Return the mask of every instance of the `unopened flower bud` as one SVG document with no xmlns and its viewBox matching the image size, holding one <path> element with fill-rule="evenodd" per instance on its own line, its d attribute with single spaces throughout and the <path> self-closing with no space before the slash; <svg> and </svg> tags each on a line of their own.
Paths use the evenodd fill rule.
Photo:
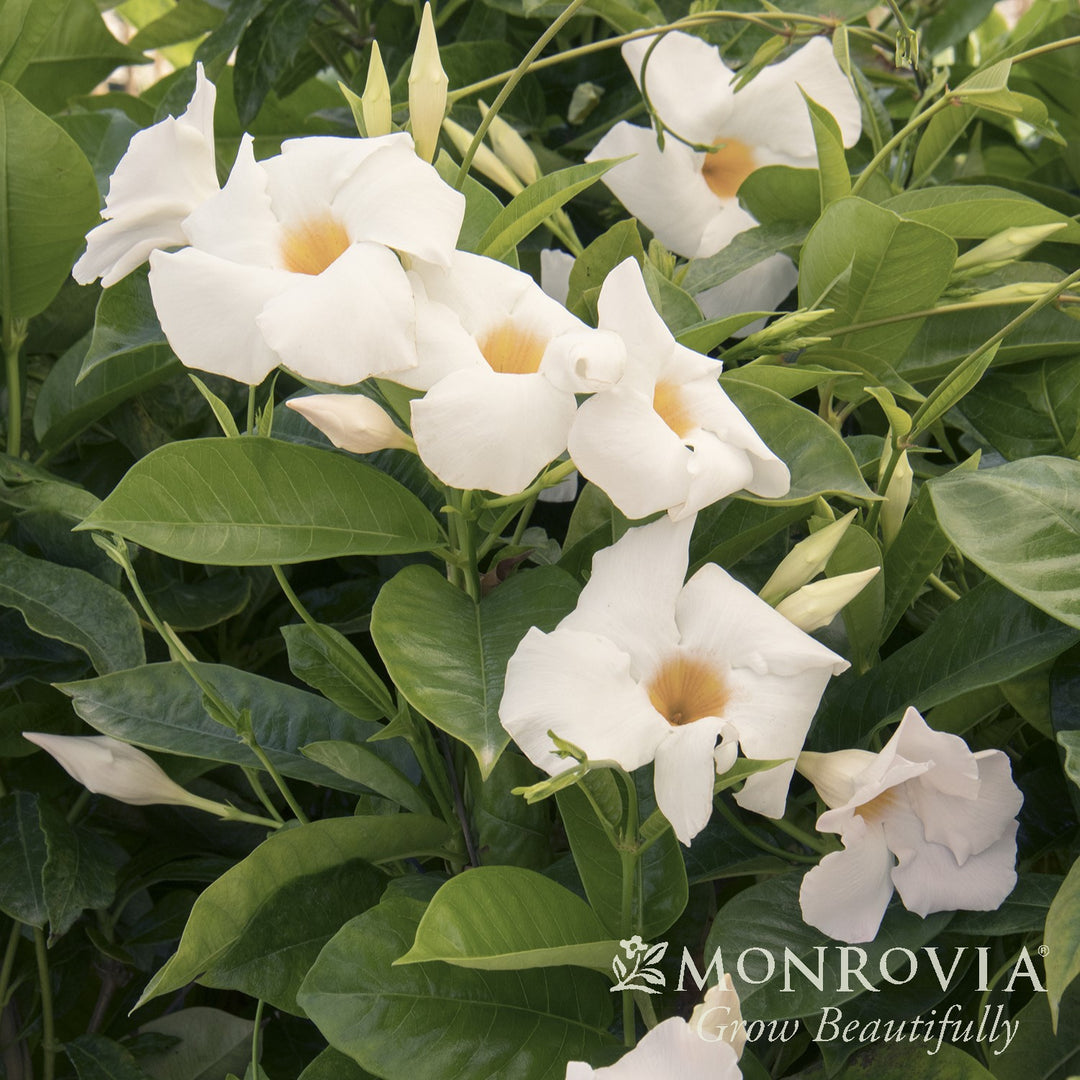
<svg viewBox="0 0 1080 1080">
<path fill-rule="evenodd" d="M 513 196 L 521 192 L 523 187 L 519 180 L 507 167 L 488 147 L 481 143 L 477 148 L 472 161 L 472 167 L 497 184 Z M 443 129 L 461 155 L 465 155 L 474 137 L 467 129 L 448 118 L 443 121 Z"/>
<path fill-rule="evenodd" d="M 866 570 L 823 579 L 804 586 L 784 599 L 776 606 L 776 610 L 806 634 L 827 625 L 863 588 L 879 571 L 880 567 L 873 567 Z"/>
<path fill-rule="evenodd" d="M 740 348 L 749 351 L 757 350 L 765 352 L 781 343 L 788 348 L 796 347 L 793 341 L 805 338 L 801 331 L 827 316 L 833 314 L 833 309 L 816 309 L 795 311 L 778 318 L 760 330 L 746 337 L 743 344 Z"/>
<path fill-rule="evenodd" d="M 975 293 L 964 295 L 964 302 L 993 303 L 1006 303 L 1027 304 L 1044 296 L 1047 292 L 1060 287 L 1051 282 L 1014 282 L 1014 283 Z"/>
<path fill-rule="evenodd" d="M 497 157 L 526 185 L 534 183 L 541 175 L 539 164 L 533 152 L 521 135 L 508 123 L 496 114 L 492 119 L 487 132 L 488 138 Z M 489 108 L 481 99 L 478 104 L 482 119 L 486 118 Z"/>
<path fill-rule="evenodd" d="M 876 760 L 877 755 L 867 751 L 852 749 L 826 753 L 803 751 L 796 761 L 796 770 L 811 782 L 826 805 L 831 808 L 841 806 L 849 801 L 855 790 L 855 778 Z"/>
<path fill-rule="evenodd" d="M 883 543 L 887 549 L 896 537 L 900 529 L 910 498 L 912 488 L 913 474 L 906 450 L 901 452 L 900 456 L 889 483 L 882 506 L 880 520 Z"/>
<path fill-rule="evenodd" d="M 374 137 L 389 134 L 392 130 L 392 112 L 390 87 L 377 41 L 372 41 L 367 77 L 362 98 L 362 113 L 367 136 Z"/>
<path fill-rule="evenodd" d="M 46 751 L 74 778 L 91 792 L 104 795 L 132 805 L 172 804 L 207 809 L 218 805 L 188 792 L 169 778 L 156 762 L 141 750 L 108 736 L 66 736 L 23 731 L 22 736 Z"/>
<path fill-rule="evenodd" d="M 741 1005 L 730 974 L 725 972 L 720 978 L 720 982 L 708 990 L 703 1001 L 694 1008 L 689 1022 L 691 1029 L 706 1042 L 727 1042 L 731 1044 L 737 1057 L 741 1057 L 747 1038 L 747 1030 L 742 1018 Z"/>
<path fill-rule="evenodd" d="M 408 80 L 410 120 L 416 152 L 423 160 L 430 162 L 434 159 L 440 129 L 446 112 L 448 77 L 441 63 L 430 3 L 425 3 L 419 33 Z"/>
<path fill-rule="evenodd" d="M 954 273 L 962 273 L 978 268 L 982 272 L 1021 258 L 1033 249 L 1066 227 L 1066 222 L 1045 225 L 1007 228 L 972 248 L 957 259 L 954 265 Z"/>
<path fill-rule="evenodd" d="M 856 514 L 854 509 L 843 517 L 811 534 L 808 538 L 797 544 L 778 566 L 759 594 L 761 599 L 774 606 L 786 596 L 805 585 L 822 572 Z"/>
<path fill-rule="evenodd" d="M 356 453 L 366 454 L 385 449 L 416 449 L 412 438 L 401 430 L 384 410 L 372 400 L 360 394 L 321 394 L 290 399 L 285 403 L 325 434 L 336 447 Z"/>
</svg>

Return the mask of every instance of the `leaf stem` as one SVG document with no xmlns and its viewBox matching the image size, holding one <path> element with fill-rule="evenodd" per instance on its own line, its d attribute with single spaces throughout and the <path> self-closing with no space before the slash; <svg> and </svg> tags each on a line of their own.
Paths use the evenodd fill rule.
<svg viewBox="0 0 1080 1080">
<path fill-rule="evenodd" d="M 517 505 L 527 502 L 542 491 L 559 483 L 574 471 L 575 467 L 572 461 L 567 460 L 559 463 L 542 475 L 534 484 L 517 494 L 482 500 L 481 507 L 485 509 Z"/>
<path fill-rule="evenodd" d="M 888 161 L 893 151 L 911 134 L 952 103 L 952 96 L 946 93 L 936 101 L 910 121 L 882 146 L 881 150 L 872 158 L 859 176 L 853 181 L 850 196 L 858 196 L 874 172 Z"/>
<path fill-rule="evenodd" d="M 762 838 L 745 825 L 727 805 L 723 798 L 714 800 L 714 804 L 721 814 L 737 832 L 756 846 L 767 853 L 788 860 L 816 864 L 819 860 L 818 856 L 808 856 L 786 850 L 770 843 Z"/>
<path fill-rule="evenodd" d="M 7 1006 L 7 998 L 19 942 L 21 935 L 21 923 L 14 921 L 0 969 L 0 1010 Z"/>
<path fill-rule="evenodd" d="M 20 351 L 27 334 L 26 319 L 5 318 L 3 322 L 2 344 L 5 360 L 8 402 L 8 420 L 6 453 L 10 456 L 18 458 L 21 452 L 22 404 L 22 388 L 20 382 Z"/>
<path fill-rule="evenodd" d="M 34 927 L 35 951 L 41 999 L 42 1021 L 43 1080 L 54 1080 L 56 1048 L 55 1043 L 55 1026 L 52 991 L 44 932 L 40 927 Z"/>
<path fill-rule="evenodd" d="M 251 1066 L 252 1080 L 258 1080 L 260 1072 L 259 1067 L 259 1050 L 262 1020 L 265 1002 L 261 997 L 257 1003 L 253 1028 L 251 1052 Z"/>
<path fill-rule="evenodd" d="M 255 434 L 256 393 L 256 386 L 250 385 L 248 390 L 246 424 L 246 432 L 249 436 Z"/>
</svg>

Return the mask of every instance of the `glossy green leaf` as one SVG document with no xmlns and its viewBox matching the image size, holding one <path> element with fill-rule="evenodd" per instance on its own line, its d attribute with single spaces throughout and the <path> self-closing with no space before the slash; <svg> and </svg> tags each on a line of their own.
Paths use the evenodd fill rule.
<svg viewBox="0 0 1080 1080">
<path fill-rule="evenodd" d="M 187 582 L 171 579 L 158 587 L 146 590 L 150 604 L 157 615 L 173 629 L 179 632 L 197 631 L 216 625 L 240 613 L 248 605 L 252 591 L 252 579 L 240 573 L 226 570 L 196 582 Z"/>
<path fill-rule="evenodd" d="M 42 928 L 48 919 L 42 877 L 47 855 L 46 837 L 41 822 L 37 796 L 24 792 L 15 792 L 0 799 L 0 911 L 17 921 Z"/>
<path fill-rule="evenodd" d="M 857 670 L 866 670 L 872 663 L 880 637 L 884 608 L 884 580 L 882 571 L 883 557 L 878 541 L 865 529 L 853 524 L 848 528 L 826 566 L 826 575 L 830 577 L 862 571 L 877 567 L 879 571 L 842 610 L 842 617 L 846 628 L 851 659 Z"/>
<path fill-rule="evenodd" d="M 806 238 L 808 225 L 783 221 L 769 225 L 758 225 L 738 234 L 718 254 L 690 261 L 681 285 L 693 295 L 718 285 L 747 270 L 779 252 L 797 248 Z"/>
<path fill-rule="evenodd" d="M 1075 1035 L 1080 1026 L 1080 986 L 1074 983 L 1070 991 L 1065 994 L 1060 1005 L 1056 1032 L 1053 1026 L 1046 996 L 1036 992 L 1028 1003 L 1014 1015 L 1013 1022 L 1017 1025 L 1014 1038 L 1007 1050 L 1003 1048 L 1004 1037 L 1000 1035 L 996 1049 L 1004 1051 L 993 1059 L 994 1080 L 1065 1080 L 1080 1074 L 1080 1044 Z M 1016 982 L 1016 989 L 1030 987 L 1030 979 L 1022 977 Z"/>
<path fill-rule="evenodd" d="M 644 264 L 645 254 L 637 222 L 631 218 L 617 223 L 590 243 L 575 261 L 570 273 L 566 307 L 580 318 L 596 321 L 596 295 L 610 271 L 626 259 L 632 257 L 640 264 Z"/>
<path fill-rule="evenodd" d="M 132 48 L 147 51 L 192 41 L 212 30 L 222 21 L 223 11 L 206 0 L 180 0 L 175 6 L 168 9 L 164 14 L 141 26 L 130 42 Z"/>
<path fill-rule="evenodd" d="M 845 373 L 814 365 L 762 364 L 753 364 L 726 370 L 720 377 L 721 385 L 725 387 L 731 382 L 745 382 L 765 387 L 791 399 L 811 389 L 836 378 L 838 374 L 857 374 L 853 372 Z"/>
<path fill-rule="evenodd" d="M 431 900 L 419 924 L 412 948 L 396 963 L 403 964 L 437 960 L 463 967 L 487 970 L 519 970 L 568 964 L 608 972 L 619 943 L 610 939 L 592 909 L 576 895 L 543 875 L 515 866 L 478 867 L 445 883 Z"/>
<path fill-rule="evenodd" d="M 943 1042 L 939 1048 L 933 1041 L 929 1049 L 921 1043 L 914 1045 L 901 1043 L 898 1039 L 892 1043 L 882 1043 L 861 1050 L 837 1073 L 833 1075 L 832 1080 L 993 1080 L 993 1075 L 976 1058 L 959 1047 Z M 827 1027 L 824 1034 L 831 1034 L 831 1027 Z"/>
<path fill-rule="evenodd" d="M 471 818 L 477 851 L 482 865 L 513 865 L 541 871 L 552 862 L 553 821 L 551 809 L 545 804 L 530 804 L 523 798 L 512 793 L 515 788 L 527 787 L 544 779 L 545 775 L 520 753 L 508 752 L 502 754 L 488 778 L 481 781 L 479 766 L 471 760 L 468 783 L 471 795 Z"/>
<path fill-rule="evenodd" d="M 763 226 L 778 223 L 799 223 L 807 227 L 813 224 L 821 212 L 820 194 L 817 170 L 778 165 L 770 165 L 754 170 L 741 185 L 738 194 L 740 202 Z"/>
<path fill-rule="evenodd" d="M 0 8 L 0 80 L 9 84 L 15 84 L 41 44 L 62 14 L 67 0 L 7 0 Z"/>
<path fill-rule="evenodd" d="M 382 472 L 342 455 L 260 437 L 230 439 L 205 439 L 167 444 L 137 462 L 81 528 L 109 531 L 171 557 L 218 565 L 270 565 L 362 554 L 386 554 L 427 550 L 439 542 L 439 526 L 417 497 Z"/>
<path fill-rule="evenodd" d="M 318 951 L 305 942 L 304 920 L 295 919 L 295 904 L 306 891 L 293 889 L 296 882 L 360 859 L 368 863 L 407 858 L 439 848 L 450 838 L 449 828 L 442 822 L 423 816 L 393 815 L 384 817 L 332 818 L 278 831 L 208 887 L 195 903 L 177 950 L 143 991 L 139 1004 L 173 991 L 202 976 L 218 986 L 231 970 L 232 979 L 255 996 L 267 996 L 258 981 L 286 980 L 296 973 L 295 956 L 277 955 L 277 949 L 301 950 L 309 966 Z M 276 920 L 261 916 L 275 894 L 289 889 L 294 904 L 283 905 Z M 243 966 L 251 968 L 251 980 L 242 978 Z"/>
<path fill-rule="evenodd" d="M 923 711 L 971 690 L 999 683 L 1054 658 L 1080 640 L 1078 632 L 1037 609 L 995 582 L 984 581 L 944 610 L 919 638 L 900 648 L 863 676 L 843 675 L 831 684 L 810 735 L 811 749 L 836 751 L 865 743 L 875 730 L 898 719 L 910 704 Z"/>
<path fill-rule="evenodd" d="M 67 278 L 73 259 L 82 246 L 84 235 L 97 219 L 98 193 L 91 167 L 73 139 L 11 86 L 0 82 L 0 204 L 0 313 L 5 318 L 24 319 L 44 311 Z"/>
<path fill-rule="evenodd" d="M 739 499 L 732 499 L 706 508 L 698 515 L 690 547 L 690 576 L 706 562 L 714 562 L 729 569 L 777 533 L 810 516 L 813 507 L 805 503 L 792 506 L 774 507 L 766 503 L 758 504 Z"/>
<path fill-rule="evenodd" d="M 304 756 L 323 765 L 345 778 L 363 786 L 415 813 L 428 814 L 430 809 L 425 798 L 412 782 L 394 766 L 369 747 L 361 743 L 332 740 L 312 743 L 300 748 Z"/>
<path fill-rule="evenodd" d="M 845 156 L 843 138 L 838 123 L 828 111 L 799 88 L 809 112 L 817 151 L 820 200 L 823 209 L 831 203 L 851 194 L 851 179 Z"/>
<path fill-rule="evenodd" d="M 953 472 L 928 483 L 940 526 L 956 547 L 981 569 L 1032 604 L 1070 626 L 1080 627 L 1080 463 L 1061 458 L 1035 457 L 976 472 Z"/>
<path fill-rule="evenodd" d="M 771 506 L 804 502 L 824 494 L 838 494 L 861 500 L 875 498 L 866 484 L 852 454 L 835 430 L 815 414 L 765 387 L 733 380 L 725 383 L 725 390 L 771 450 L 787 464 L 792 474 L 789 493 L 781 499 L 768 500 Z"/>
<path fill-rule="evenodd" d="M 426 1072 L 443 1080 L 466 1080 L 477 1075 L 477 1054 L 482 1052 L 486 1074 L 525 1080 L 563 1080 L 568 1060 L 609 1060 L 615 1042 L 606 1032 L 612 1009 L 606 981 L 596 973 L 570 968 L 537 969 L 525 972 L 475 971 L 440 963 L 391 966 L 412 944 L 424 905 L 402 896 L 383 903 L 348 923 L 325 947 L 302 986 L 298 1001 L 333 1046 L 385 1080 L 409 1080 L 417 1075 L 418 1061 Z"/>
<path fill-rule="evenodd" d="M 165 1048 L 141 1056 L 140 1065 L 153 1080 L 217 1080 L 233 1071 L 243 1073 L 246 1063 L 250 1062 L 253 1022 L 214 1008 L 196 1006 L 169 1013 L 142 1025 L 140 1035 L 154 1034 L 165 1037 Z"/>
<path fill-rule="evenodd" d="M 1050 905 L 1061 884 L 1061 877 L 1056 875 L 1020 872 L 1016 886 L 999 908 L 993 911 L 958 911 L 950 924 L 950 933 L 1000 937 L 1015 934 L 1042 932 Z"/>
<path fill-rule="evenodd" d="M 412 706 L 438 727 L 466 743 L 474 751 L 484 776 L 488 775 L 510 738 L 497 717 L 507 662 L 531 625 L 548 633 L 574 607 L 579 587 L 564 571 L 550 566 L 517 573 L 477 604 L 430 566 L 414 565 L 405 568 L 382 588 L 372 612 L 371 633 L 391 677 Z"/>
<path fill-rule="evenodd" d="M 327 1048 L 304 1069 L 297 1080 L 378 1080 L 348 1057 L 333 1048 Z"/>
<path fill-rule="evenodd" d="M 152 750 L 257 768 L 258 761 L 230 730 L 208 716 L 200 690 L 179 662 L 149 665 L 87 681 L 63 684 L 59 688 L 71 697 L 74 710 L 95 730 Z M 226 666 L 198 664 L 198 672 L 239 714 L 245 710 L 252 716 L 256 740 L 280 771 L 288 776 L 348 791 L 358 791 L 356 785 L 302 755 L 299 748 L 309 743 L 330 740 L 362 741 L 381 730 L 380 725 L 357 719 L 321 697 L 287 685 Z M 404 762 L 394 743 L 379 751 L 400 766 Z"/>
<path fill-rule="evenodd" d="M 1051 904 L 1046 919 L 1043 942 L 1048 951 L 1045 962 L 1047 999 L 1054 1029 L 1058 1031 L 1060 1003 L 1067 989 L 1080 975 L 1080 860 L 1076 860 Z"/>
<path fill-rule="evenodd" d="M 110 288 L 102 291 L 95 314 L 94 329 L 77 381 L 81 381 L 99 364 L 117 357 L 156 345 L 167 346 L 167 340 L 158 320 L 150 291 L 147 268 L 143 267 L 130 274 Z"/>
<path fill-rule="evenodd" d="M 64 1043 L 64 1050 L 76 1070 L 79 1080 L 149 1080 L 148 1074 L 141 1069 L 132 1054 L 119 1044 L 103 1036 L 94 1034 L 85 1034 Z"/>
<path fill-rule="evenodd" d="M 472 176 L 467 176 L 461 189 L 466 201 L 465 214 L 456 249 L 469 252 L 478 252 L 481 239 L 488 228 L 504 207 L 495 194 Z M 441 149 L 434 164 L 442 179 L 451 185 L 455 184 L 460 167 Z M 516 251 L 503 260 L 516 266 Z"/>
<path fill-rule="evenodd" d="M 121 593 L 85 571 L 30 557 L 7 544 L 0 544 L 0 605 L 19 609 L 31 630 L 76 646 L 88 655 L 98 673 L 102 675 L 145 664 L 145 656 L 141 626 L 137 614 Z"/>
<path fill-rule="evenodd" d="M 544 176 L 519 194 L 498 214 L 479 241 L 480 253 L 492 258 L 501 259 L 510 252 L 553 213 L 594 183 L 618 161 L 605 160 L 573 166 Z"/>
<path fill-rule="evenodd" d="M 1080 731 L 1071 731 L 1067 730 L 1058 732 L 1057 740 L 1065 751 L 1064 771 L 1067 777 L 1080 788 Z"/>
</svg>

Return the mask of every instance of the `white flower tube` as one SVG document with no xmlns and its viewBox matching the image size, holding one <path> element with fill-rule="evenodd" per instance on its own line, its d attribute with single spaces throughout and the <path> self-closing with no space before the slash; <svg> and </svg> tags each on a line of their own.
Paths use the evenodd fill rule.
<svg viewBox="0 0 1080 1080">
<path fill-rule="evenodd" d="M 635 520 L 665 509 L 674 519 L 689 517 L 719 499 L 743 489 L 767 498 L 786 495 L 790 481 L 787 466 L 772 453 L 719 385 L 720 363 L 678 344 L 651 303 L 639 266 L 631 257 L 609 273 L 598 299 L 599 328 L 619 334 L 627 345 L 626 371 L 618 384 L 586 401 L 579 409 L 567 442 L 571 457 L 580 473 L 603 489 L 622 512 Z"/>
<path fill-rule="evenodd" d="M 371 399 L 361 394 L 318 394 L 290 399 L 285 404 L 301 415 L 326 435 L 335 446 L 354 453 L 367 454 L 381 450 L 395 448 L 415 450 L 413 440 L 395 424 L 391 417 Z"/>
<path fill-rule="evenodd" d="M 613 759 L 629 771 L 653 761 L 656 801 L 681 841 L 687 845 L 710 819 L 716 764 L 713 751 L 718 737 L 735 738 L 746 757 L 785 763 L 752 775 L 735 798 L 744 808 L 776 818 L 783 814 L 790 777 L 821 695 L 830 677 L 848 668 L 848 662 L 803 633 L 716 565 L 703 566 L 684 586 L 692 519 L 675 522 L 667 517 L 627 532 L 615 545 L 596 553 L 592 574 L 574 610 L 549 634 L 530 629 L 508 664 L 499 719 L 533 764 L 556 776 L 574 764 L 556 755 L 549 732 L 581 748 L 591 760 Z"/>
<path fill-rule="evenodd" d="M 153 250 L 183 245 L 188 241 L 181 224 L 190 213 L 219 190 L 215 164 L 214 119 L 216 92 L 199 63 L 196 67 L 196 88 L 186 111 L 178 118 L 170 117 L 135 134 L 112 175 L 102 217 L 106 220 L 88 233 L 86 250 L 71 271 L 76 281 L 84 285 L 100 277 L 104 287 L 110 287 L 146 261 Z"/>
<path fill-rule="evenodd" d="M 1012 779 L 1008 757 L 998 749 L 972 752 L 959 736 L 932 730 L 915 709 L 909 708 L 891 739 L 879 754 L 860 751 L 801 755 L 797 767 L 816 787 L 829 808 L 817 821 L 818 830 L 839 833 L 845 848 L 825 856 L 804 878 L 799 898 L 805 921 L 840 941 L 861 942 L 874 939 L 895 888 L 906 908 L 923 916 L 943 910 L 996 910 L 1016 886 L 1016 819 L 1024 799 Z"/>
</svg>

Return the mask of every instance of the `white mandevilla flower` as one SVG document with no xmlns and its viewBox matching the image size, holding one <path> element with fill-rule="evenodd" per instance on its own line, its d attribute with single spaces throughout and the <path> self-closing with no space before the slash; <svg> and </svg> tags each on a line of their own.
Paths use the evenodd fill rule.
<svg viewBox="0 0 1080 1080">
<path fill-rule="evenodd" d="M 656 802 L 681 841 L 687 845 L 710 819 L 716 767 L 714 749 L 718 737 L 737 741 L 745 756 L 785 763 L 752 775 L 735 798 L 744 808 L 776 818 L 783 814 L 790 777 L 817 705 L 830 676 L 846 669 L 849 663 L 797 629 L 719 567 L 707 564 L 684 585 L 693 520 L 662 519 L 631 531 L 594 557 L 592 574 L 574 610 L 549 634 L 531 628 L 509 662 L 500 712 L 502 724 L 533 763 L 555 776 L 573 764 L 556 755 L 549 732 L 581 748 L 591 760 L 613 759 L 629 771 L 653 761 Z"/>
<path fill-rule="evenodd" d="M 23 731 L 24 737 L 46 751 L 74 778 L 90 791 L 135 805 L 169 804 L 191 806 L 216 812 L 219 805 L 189 793 L 169 778 L 156 762 L 141 750 L 108 736 L 65 736 Z"/>
<path fill-rule="evenodd" d="M 103 287 L 110 287 L 146 261 L 152 251 L 188 243 L 180 224 L 195 208 L 219 191 L 215 165 L 214 120 L 216 89 L 206 78 L 201 64 L 196 65 L 196 88 L 186 111 L 178 118 L 170 117 L 135 134 L 112 175 L 103 216 L 106 220 L 88 233 L 86 250 L 71 271 L 76 281 L 86 285 L 100 276 Z"/>
<path fill-rule="evenodd" d="M 464 199 L 413 153 L 410 136 L 399 133 L 368 139 L 309 137 L 285 141 L 280 155 L 256 163 L 250 136 L 244 136 L 228 182 L 219 194 L 201 204 L 182 223 L 189 247 L 170 253 L 156 251 L 151 258 L 150 284 L 159 319 L 173 349 L 184 364 L 255 385 L 281 362 L 306 379 L 343 385 L 416 364 L 415 309 L 408 278 L 396 252 L 444 265 L 448 264 L 464 214 Z"/>
<path fill-rule="evenodd" d="M 736 75 L 725 65 L 717 48 L 687 33 L 668 33 L 654 48 L 641 75 L 652 39 L 637 39 L 622 47 L 625 61 L 664 125 L 687 142 L 718 148 L 711 154 L 696 150 L 668 134 L 662 151 L 652 130 L 622 122 L 614 126 L 589 155 L 590 160 L 636 155 L 608 172 L 603 179 L 623 205 L 673 251 L 688 258 L 708 257 L 724 248 L 734 236 L 757 223 L 738 203 L 737 192 L 743 181 L 758 167 L 777 164 L 813 168 L 818 164 L 810 117 L 798 88 L 835 116 L 846 147 L 858 140 L 862 124 L 857 98 L 836 62 L 828 39 L 816 37 L 782 62 L 766 67 L 738 92 L 732 89 Z M 738 285 L 732 281 L 696 296 L 707 316 L 733 311 L 770 309 L 792 289 L 796 276 L 791 260 L 779 254 L 753 268 L 753 274 Z"/>
<path fill-rule="evenodd" d="M 855 750 L 827 754 L 803 753 L 797 769 L 810 779 L 829 808 L 817 821 L 819 831 L 839 833 L 845 848 L 828 855 L 804 877 L 799 900 L 805 921 L 837 939 L 855 943 L 874 939 L 895 887 L 905 907 L 921 915 L 961 909 L 981 911 L 996 910 L 1015 887 L 1017 815 L 1024 799 L 1012 779 L 1008 757 L 998 749 L 972 752 L 960 737 L 931 729 L 915 709 L 909 708 L 891 739 L 879 754 Z"/>
<path fill-rule="evenodd" d="M 746 1038 L 738 998 L 731 984 L 730 976 L 724 975 L 725 982 L 706 993 L 704 1002 L 696 1007 L 690 1022 L 676 1016 L 663 1021 L 646 1034 L 636 1047 L 610 1066 L 595 1068 L 583 1062 L 568 1062 L 564 1080 L 588 1080 L 593 1077 L 615 1080 L 657 1080 L 664 1077 L 676 1077 L 680 1080 L 738 1080 L 742 1075 L 738 1062 Z"/>
<path fill-rule="evenodd" d="M 287 400 L 286 405 L 301 415 L 325 434 L 336 447 L 358 454 L 368 454 L 384 449 L 396 448 L 414 450 L 413 440 L 396 425 L 390 416 L 376 403 L 362 394 L 317 394 Z"/>
<path fill-rule="evenodd" d="M 615 387 L 592 396 L 578 411 L 568 440 L 570 455 L 581 474 L 602 488 L 623 513 L 634 520 L 665 509 L 675 518 L 691 516 L 717 500 L 742 489 L 764 497 L 780 497 L 788 492 L 790 477 L 786 465 L 772 453 L 718 384 L 721 363 L 678 344 L 652 305 L 637 261 L 630 257 L 614 269 L 605 280 L 598 301 L 599 327 L 619 334 L 627 344 L 626 372 Z"/>
<path fill-rule="evenodd" d="M 625 347 L 617 335 L 591 329 L 542 291 L 530 277 L 498 261 L 457 251 L 449 269 L 417 264 L 410 273 L 416 293 L 418 367 L 393 375 L 395 381 L 427 393 L 411 403 L 412 431 L 421 459 L 439 479 L 453 487 L 483 489 L 507 496 L 525 489 L 543 467 L 564 452 L 576 408 L 575 394 L 591 392 L 614 383 L 624 371 Z"/>
</svg>

